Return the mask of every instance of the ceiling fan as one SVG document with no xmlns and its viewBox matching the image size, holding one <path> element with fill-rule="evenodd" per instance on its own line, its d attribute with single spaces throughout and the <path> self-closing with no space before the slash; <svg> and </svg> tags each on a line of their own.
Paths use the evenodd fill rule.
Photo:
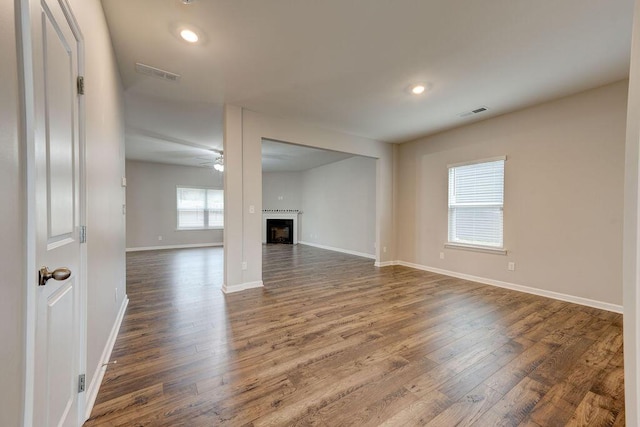
<svg viewBox="0 0 640 427">
<path fill-rule="evenodd" d="M 211 167 L 215 170 L 219 172 L 224 172 L 224 161 L 223 152 L 221 151 L 211 149 L 211 151 L 217 155 L 217 158 L 201 157 L 197 157 L 197 160 L 201 160 L 200 166 L 207 167 Z"/>
</svg>

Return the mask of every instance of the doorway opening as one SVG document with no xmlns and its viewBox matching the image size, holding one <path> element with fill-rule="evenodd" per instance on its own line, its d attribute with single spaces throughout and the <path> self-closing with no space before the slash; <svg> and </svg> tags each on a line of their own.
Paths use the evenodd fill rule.
<svg viewBox="0 0 640 427">
<path fill-rule="evenodd" d="M 222 137 L 222 113 L 219 105 L 201 103 L 168 101 L 139 93 L 125 92 L 125 110 L 126 128 L 125 137 L 126 177 L 123 181 L 126 194 L 123 209 L 126 213 L 126 252 L 156 251 L 161 250 L 182 251 L 193 256 L 194 268 L 202 272 L 204 281 L 210 286 L 218 290 L 222 288 L 224 215 L 224 165 Z M 185 260 L 182 256 L 174 258 L 176 262 Z"/>
<path fill-rule="evenodd" d="M 262 244 L 278 243 L 313 246 L 323 249 L 364 257 L 376 260 L 376 209 L 377 159 L 363 156 L 271 140 L 262 138 Z"/>
</svg>

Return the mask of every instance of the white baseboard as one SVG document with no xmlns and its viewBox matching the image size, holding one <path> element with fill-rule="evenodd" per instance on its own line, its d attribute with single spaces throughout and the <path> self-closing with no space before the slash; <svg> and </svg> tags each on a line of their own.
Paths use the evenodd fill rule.
<svg viewBox="0 0 640 427">
<path fill-rule="evenodd" d="M 126 252 L 148 251 L 155 250 L 176 249 L 189 248 L 212 247 L 223 246 L 222 241 L 217 243 L 188 244 L 172 245 L 158 246 L 140 247 L 126 248 Z"/>
<path fill-rule="evenodd" d="M 399 265 L 449 276 L 494 286 L 536 295 L 572 303 L 604 310 L 619 313 L 623 313 L 623 306 L 594 300 L 585 298 L 521 285 L 511 283 L 452 271 L 401 261 L 394 261 L 392 265 Z"/>
<path fill-rule="evenodd" d="M 223 284 L 222 288 L 222 292 L 226 294 L 237 292 L 249 289 L 258 288 L 264 287 L 263 281 L 257 281 L 253 282 L 248 282 L 240 284 L 228 286 L 227 284 Z"/>
<path fill-rule="evenodd" d="M 85 420 L 87 420 L 90 416 L 103 378 L 107 367 L 106 363 L 108 363 L 118 334 L 129 300 L 127 296 L 125 296 L 103 351 L 91 381 L 87 389 L 85 397 Z"/>
<path fill-rule="evenodd" d="M 334 251 L 348 254 L 362 257 L 372 259 L 376 259 L 375 255 L 344 249 L 329 246 L 313 243 L 302 241 L 298 241 L 298 244 L 301 244 L 309 246 L 316 247 L 322 249 Z"/>
<path fill-rule="evenodd" d="M 385 267 L 389 266 L 398 265 L 398 262 L 396 261 L 386 261 L 384 262 L 375 262 L 374 266 L 377 267 Z"/>
</svg>

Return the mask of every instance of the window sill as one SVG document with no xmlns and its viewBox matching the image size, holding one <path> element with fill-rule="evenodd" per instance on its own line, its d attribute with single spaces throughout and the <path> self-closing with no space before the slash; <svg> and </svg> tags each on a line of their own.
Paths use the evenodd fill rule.
<svg viewBox="0 0 640 427">
<path fill-rule="evenodd" d="M 178 228 L 174 231 L 203 231 L 218 230 L 222 230 L 225 228 L 223 227 L 209 227 L 205 228 Z"/>
<path fill-rule="evenodd" d="M 455 249 L 472 251 L 477 252 L 487 253 L 499 255 L 507 255 L 507 250 L 502 248 L 496 248 L 484 246 L 480 246 L 468 245 L 456 243 L 446 243 L 444 246 L 449 249 Z"/>
</svg>

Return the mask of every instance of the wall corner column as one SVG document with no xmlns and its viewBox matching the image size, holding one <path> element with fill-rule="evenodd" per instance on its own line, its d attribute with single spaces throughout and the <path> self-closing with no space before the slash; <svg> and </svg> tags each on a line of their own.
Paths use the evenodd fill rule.
<svg viewBox="0 0 640 427">
<path fill-rule="evenodd" d="M 242 275 L 243 245 L 243 198 L 242 194 L 243 178 L 242 151 L 242 110 L 240 106 L 224 105 L 224 124 L 223 144 L 224 158 L 224 231 L 223 235 L 224 257 L 224 280 L 222 289 L 225 293 L 243 284 Z"/>
<path fill-rule="evenodd" d="M 261 278 L 262 272 L 261 215 L 262 211 L 261 160 L 261 139 L 258 128 L 246 125 L 243 108 L 225 104 L 224 111 L 224 136 L 223 143 L 225 168 L 224 176 L 224 280 L 222 290 L 225 294 L 263 286 Z"/>
</svg>

